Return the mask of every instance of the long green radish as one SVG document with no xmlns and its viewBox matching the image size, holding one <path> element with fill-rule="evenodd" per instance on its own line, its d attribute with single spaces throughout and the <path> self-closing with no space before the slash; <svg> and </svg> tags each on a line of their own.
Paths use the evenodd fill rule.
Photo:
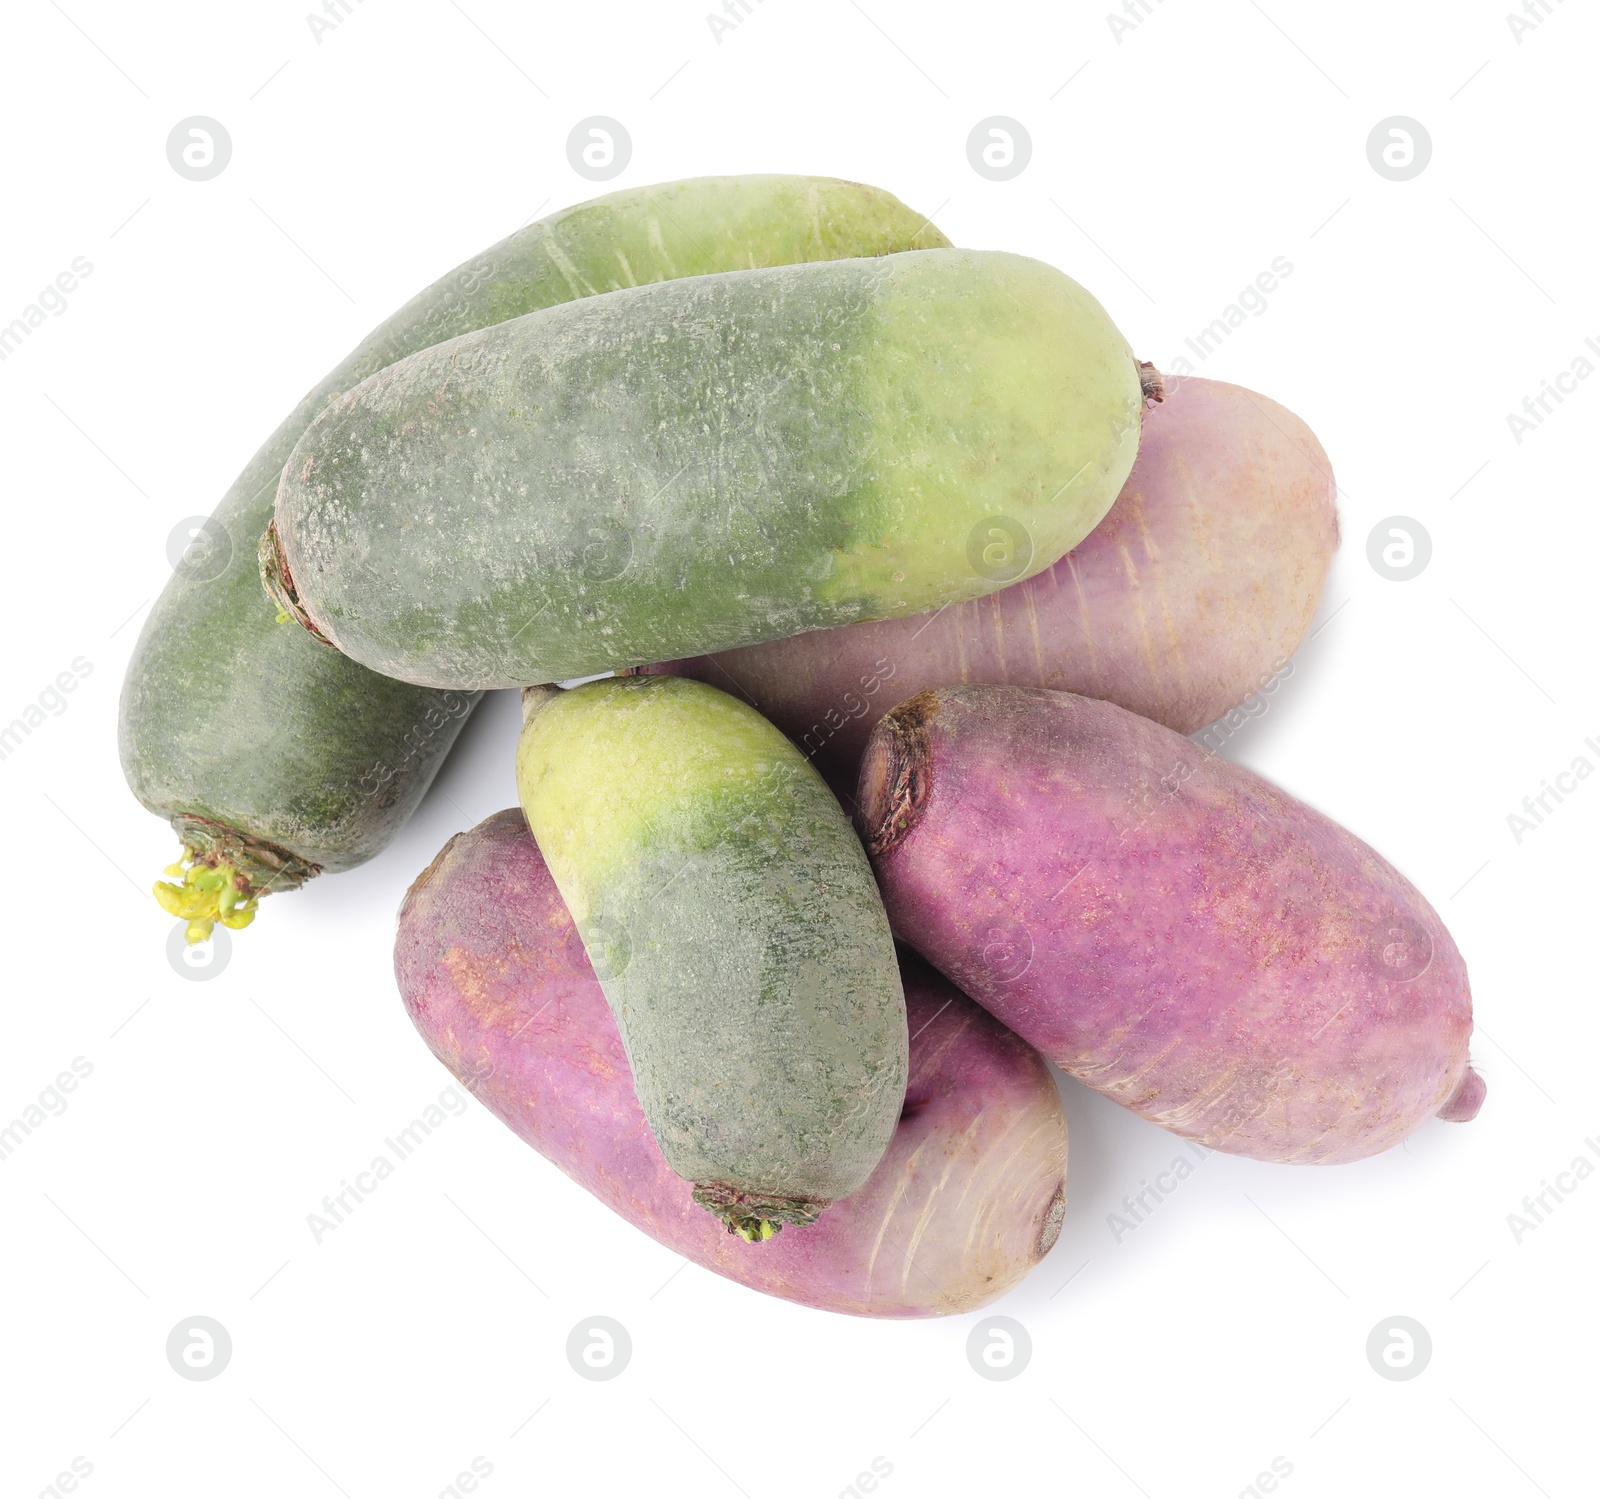
<svg viewBox="0 0 1600 1499">
<path fill-rule="evenodd" d="M 1145 393 L 1140 367 L 1102 307 L 1078 284 L 1037 260 L 996 252 L 942 249 L 828 263 L 765 268 L 644 286 L 555 307 L 441 344 L 392 365 L 327 407 L 288 461 L 261 556 L 268 589 L 306 628 L 372 669 L 419 685 L 469 690 L 558 680 L 966 601 L 1046 569 L 1087 534 L 1112 504 L 1135 459 Z"/>
<path fill-rule="evenodd" d="M 531 223 L 438 281 L 390 317 L 302 400 L 246 466 L 157 600 L 130 661 L 123 690 L 119 736 L 123 772 L 146 808 L 171 821 L 184 849 L 172 883 L 156 886 L 165 909 L 188 920 L 191 941 L 205 937 L 216 920 L 237 928 L 251 921 L 260 894 L 296 887 L 323 870 L 349 869 L 380 852 L 414 810 L 474 704 L 471 693 L 432 693 L 377 675 L 282 622 L 260 588 L 256 552 L 284 463 L 315 419 L 341 395 L 389 364 L 439 342 L 540 308 L 663 279 L 805 260 L 831 260 L 947 244 L 941 234 L 891 195 L 859 184 L 800 175 L 704 178 L 617 193 Z"/>
<path fill-rule="evenodd" d="M 645 1116 L 669 1166 L 694 1186 L 694 1199 L 748 1240 L 768 1239 L 785 1222 L 805 1224 L 868 1180 L 894 1133 L 906 1087 L 908 1044 L 903 994 L 889 925 L 860 842 L 826 784 L 786 738 L 752 709 L 704 684 L 678 678 L 636 676 L 599 681 L 571 690 L 529 688 L 516 764 L 519 793 L 529 825 L 615 1015 Z"/>
</svg>

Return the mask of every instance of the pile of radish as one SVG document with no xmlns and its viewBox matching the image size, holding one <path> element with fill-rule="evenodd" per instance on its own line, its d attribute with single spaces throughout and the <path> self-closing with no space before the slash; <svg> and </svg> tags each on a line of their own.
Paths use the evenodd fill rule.
<svg viewBox="0 0 1600 1499">
<path fill-rule="evenodd" d="M 1431 1119 L 1470 1121 L 1482 1102 L 1465 965 L 1424 896 L 1360 839 L 1189 736 L 1273 688 L 1310 624 L 1339 536 L 1329 461 L 1306 424 L 1263 395 L 1196 377 L 1169 385 L 1136 358 L 1098 301 L 1059 271 L 1018 255 L 959 249 L 889 193 L 832 178 L 707 178 L 615 194 L 533 223 L 420 293 L 309 394 L 250 463 L 211 520 L 225 566 L 176 571 L 139 638 L 123 690 L 119 741 L 129 785 L 184 846 L 155 895 L 195 941 L 254 920 L 260 898 L 373 857 L 413 812 L 483 689 L 521 687 L 525 722 L 514 752 L 520 805 L 455 836 L 405 895 L 394 968 L 407 1013 L 439 1061 L 521 1137 L 623 1217 L 704 1267 L 779 1297 L 855 1315 L 910 1318 L 968 1311 L 1014 1286 L 1056 1241 L 1066 1202 L 1067 1132 L 1050 1064 L 1190 1142 L 1266 1161 L 1331 1164 L 1388 1150 Z"/>
</svg>

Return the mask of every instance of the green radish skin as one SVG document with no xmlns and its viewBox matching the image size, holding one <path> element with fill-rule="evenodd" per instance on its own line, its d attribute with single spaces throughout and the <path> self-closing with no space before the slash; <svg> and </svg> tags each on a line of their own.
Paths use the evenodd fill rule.
<svg viewBox="0 0 1600 1499">
<path fill-rule="evenodd" d="M 786 1222 L 804 1224 L 867 1181 L 893 1134 L 906 1087 L 908 1044 L 903 994 L 889 926 L 863 850 L 831 791 L 783 735 L 752 710 L 706 685 L 668 677 L 627 677 L 570 689 L 528 688 L 517 765 L 518 789 L 527 820 L 616 1017 L 645 1115 L 671 1169 L 695 1185 L 694 1198 L 748 1240 L 766 1239 Z"/>
<path fill-rule="evenodd" d="M 119 735 L 122 764 L 131 789 L 147 808 L 173 823 L 187 864 L 171 870 L 183 883 L 156 887 L 163 906 L 190 921 L 191 940 L 201 940 L 216 919 L 235 927 L 249 923 L 260 894 L 296 887 L 322 870 L 347 870 L 382 850 L 414 810 L 475 703 L 471 694 L 430 692 L 377 675 L 288 626 L 260 589 L 256 542 L 269 522 L 282 466 L 315 419 L 337 398 L 394 361 L 447 339 L 554 305 L 648 282 L 793 261 L 876 255 L 948 244 L 939 232 L 891 195 L 861 184 L 804 176 L 702 178 L 615 193 L 528 225 L 444 277 L 397 311 L 300 402 L 241 473 L 205 527 L 209 561 L 178 567 L 144 625 L 124 680 Z"/>
<path fill-rule="evenodd" d="M 468 690 L 557 680 L 772 639 L 826 626 L 911 614 L 978 597 L 1047 568 L 1088 533 L 1110 507 L 1135 460 L 1145 393 L 1139 365 L 1099 303 L 1066 276 L 1032 259 L 997 252 L 935 250 L 663 282 L 556 307 L 442 344 L 394 364 L 329 406 L 286 464 L 262 558 L 268 590 L 306 627 L 374 670 L 421 685 Z"/>
</svg>

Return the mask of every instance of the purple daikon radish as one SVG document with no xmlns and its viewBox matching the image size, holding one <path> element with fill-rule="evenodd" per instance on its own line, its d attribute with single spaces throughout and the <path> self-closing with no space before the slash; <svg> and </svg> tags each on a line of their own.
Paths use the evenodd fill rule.
<svg viewBox="0 0 1600 1499">
<path fill-rule="evenodd" d="M 897 706 L 876 727 L 863 758 L 859 795 L 865 832 L 893 929 L 982 1005 L 1069 1073 L 1146 1118 L 1211 1148 L 1278 1162 L 1346 1162 L 1391 1148 L 1435 1116 L 1464 1122 L 1478 1112 L 1485 1086 L 1467 1060 L 1473 1019 L 1465 965 L 1442 921 L 1413 885 L 1358 838 L 1263 779 L 1159 725 L 1105 702 L 1037 688 L 974 686 L 923 692 Z"/>
</svg>

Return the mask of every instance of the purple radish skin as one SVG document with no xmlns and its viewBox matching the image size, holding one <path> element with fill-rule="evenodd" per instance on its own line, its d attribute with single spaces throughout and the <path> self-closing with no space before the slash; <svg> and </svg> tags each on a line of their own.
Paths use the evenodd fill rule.
<svg viewBox="0 0 1600 1499">
<path fill-rule="evenodd" d="M 868 844 L 894 930 L 998 1018 L 1072 1075 L 1153 1122 L 1213 1149 L 1284 1163 L 1352 1162 L 1396 1145 L 1434 1116 L 1465 1122 L 1481 1106 L 1485 1084 L 1467 1060 L 1473 1018 L 1465 965 L 1442 922 L 1418 891 L 1361 840 L 1268 782 L 1165 728 L 1106 702 L 1039 689 L 977 686 L 922 692 L 881 720 L 864 754 L 859 793 Z"/>
</svg>

